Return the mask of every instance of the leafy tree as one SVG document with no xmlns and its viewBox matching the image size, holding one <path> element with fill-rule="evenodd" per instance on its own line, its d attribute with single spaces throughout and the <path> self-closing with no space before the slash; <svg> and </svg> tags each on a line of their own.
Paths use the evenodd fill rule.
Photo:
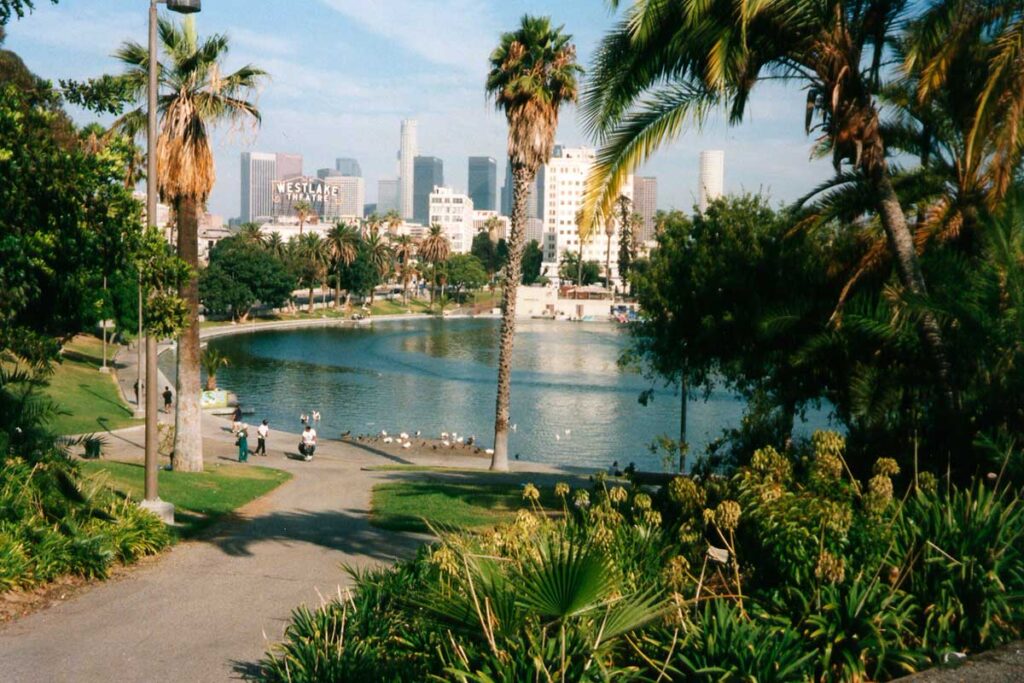
<svg viewBox="0 0 1024 683">
<path fill-rule="evenodd" d="M 487 272 L 489 277 L 491 277 L 504 266 L 504 258 L 507 258 L 507 243 L 503 240 L 499 241 L 492 241 L 487 232 L 482 231 L 477 233 L 474 237 L 471 248 L 471 254 L 477 258 L 483 265 Z M 501 244 L 506 244 L 503 255 L 502 253 Z"/>
<path fill-rule="evenodd" d="M 516 292 L 520 281 L 526 224 L 526 206 L 530 186 L 540 165 L 546 163 L 551 156 L 561 104 L 575 102 L 577 94 L 577 75 L 583 71 L 576 61 L 576 52 L 570 36 L 562 32 L 562 27 L 553 27 L 548 17 L 533 17 L 526 15 L 516 30 L 502 35 L 499 45 L 491 54 L 485 90 L 508 120 L 508 150 L 513 179 L 513 206 L 509 239 L 509 253 L 502 298 L 502 320 L 500 334 L 494 448 L 490 469 L 508 470 L 509 399 L 511 376 L 511 357 L 515 331 Z"/>
<path fill-rule="evenodd" d="M 365 298 L 371 294 L 380 282 L 380 272 L 374 264 L 370 253 L 364 242 L 360 242 L 356 257 L 350 264 L 342 264 L 339 270 L 342 287 L 351 294 Z"/>
<path fill-rule="evenodd" d="M 543 260 L 543 253 L 537 240 L 531 240 L 526 246 L 524 251 L 522 273 L 522 280 L 523 284 L 530 285 L 536 283 L 541 276 L 541 271 Z"/>
<path fill-rule="evenodd" d="M 581 265 L 579 253 L 571 251 L 565 251 L 559 266 L 559 276 L 561 281 L 583 286 L 594 284 L 601 279 L 601 265 L 595 261 L 584 261 Z"/>
<path fill-rule="evenodd" d="M 253 306 L 259 303 L 269 307 L 280 307 L 287 301 L 296 285 L 295 279 L 280 258 L 266 249 L 246 240 L 246 236 L 240 234 L 226 238 L 217 243 L 211 251 L 209 265 L 201 274 L 199 283 L 200 299 L 207 309 L 216 314 L 230 313 L 241 320 L 246 320 Z"/>
<path fill-rule="evenodd" d="M 479 258 L 471 254 L 457 254 L 450 257 L 446 263 L 447 282 L 456 289 L 457 293 L 461 294 L 462 290 L 474 290 L 484 286 L 489 280 L 489 276 Z"/>
<path fill-rule="evenodd" d="M 47 87 L 23 91 L 14 84 L 0 86 L 0 195 L 0 333 L 0 347 L 39 361 L 54 357 L 58 348 L 52 339 L 71 335 L 96 323 L 104 311 L 96 306 L 104 275 L 110 276 L 122 268 L 131 269 L 131 255 L 139 242 L 140 206 L 122 182 L 132 145 L 119 137 L 101 150 L 91 151 L 62 111 L 55 93 Z"/>
<path fill-rule="evenodd" d="M 821 4 L 797 0 L 749 5 L 741 0 L 712 0 L 685 12 L 667 11 L 665 2 L 635 3 L 599 47 L 584 100 L 584 116 L 588 127 L 602 145 L 587 190 L 584 223 L 594 225 L 610 213 L 626 176 L 667 140 L 677 135 L 686 121 L 701 122 L 712 107 L 725 106 L 733 123 L 741 122 L 755 86 L 764 78 L 780 78 L 802 85 L 807 92 L 805 127 L 822 132 L 816 150 L 831 154 L 835 167 L 862 176 L 883 229 L 902 289 L 915 299 L 927 298 L 928 291 L 901 201 L 893 186 L 886 154 L 887 141 L 876 98 L 883 77 L 887 43 L 900 29 L 912 4 L 904 0 L 829 0 Z M 949 411 L 955 402 L 950 379 L 950 360 L 936 314 L 924 309 L 917 318 Z"/>
<path fill-rule="evenodd" d="M 34 8 L 34 0 L 0 0 L 0 27 L 8 23 L 13 17 L 23 18 L 27 12 L 31 12 Z M 50 0 L 52 4 L 57 4 L 58 0 Z"/>
<path fill-rule="evenodd" d="M 201 430 L 198 296 L 198 209 L 206 201 L 214 182 L 214 161 L 207 127 L 225 122 L 232 124 L 259 120 L 259 110 L 248 100 L 266 73 L 250 64 L 231 72 L 222 67 L 229 47 L 227 36 L 217 34 L 200 41 L 191 17 L 179 24 L 162 17 L 157 25 L 165 59 L 159 70 L 158 104 L 161 120 L 157 146 L 160 196 L 173 206 L 177 222 L 179 255 L 197 274 L 182 287 L 181 295 L 189 306 L 190 324 L 178 342 L 177 398 L 175 440 L 175 468 L 182 471 L 203 471 Z M 149 56 L 148 47 L 128 40 L 114 55 L 126 66 L 124 78 L 140 107 L 123 115 L 117 122 L 118 128 L 132 135 L 141 135 L 145 130 Z"/>
</svg>

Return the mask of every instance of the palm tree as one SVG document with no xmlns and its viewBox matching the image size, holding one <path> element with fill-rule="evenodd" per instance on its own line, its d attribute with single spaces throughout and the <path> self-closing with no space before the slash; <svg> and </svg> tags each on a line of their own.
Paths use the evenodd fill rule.
<svg viewBox="0 0 1024 683">
<path fill-rule="evenodd" d="M 307 201 L 303 200 L 299 200 L 294 204 L 292 208 L 299 222 L 299 235 L 302 236 L 305 223 L 311 219 L 316 220 L 316 214 L 311 204 Z"/>
<path fill-rule="evenodd" d="M 241 224 L 238 235 L 244 242 L 261 247 L 265 247 L 267 243 L 267 236 L 262 230 L 261 226 L 255 223 L 249 223 Z"/>
<path fill-rule="evenodd" d="M 276 231 L 274 231 L 267 237 L 264 245 L 266 249 L 277 257 L 282 259 L 286 258 L 288 245 L 283 239 L 280 233 Z"/>
<path fill-rule="evenodd" d="M 159 68 L 160 93 L 158 103 L 161 120 L 156 148 L 159 168 L 159 189 L 162 199 L 173 206 L 178 228 L 178 254 L 193 269 L 193 276 L 182 285 L 180 294 L 188 306 L 188 324 L 178 341 L 177 397 L 174 468 L 181 471 L 203 471 L 201 430 L 198 272 L 198 210 L 205 202 L 214 184 L 215 170 L 207 127 L 220 123 L 238 124 L 247 121 L 259 124 L 260 114 L 249 98 L 266 73 L 248 64 L 231 73 L 222 68 L 229 46 L 227 37 L 218 33 L 200 42 L 190 17 L 178 24 L 162 17 L 157 26 L 166 61 Z M 124 78 L 134 97 L 142 106 L 123 115 L 114 125 L 134 136 L 145 131 L 149 55 L 147 47 L 128 40 L 114 55 L 127 66 Z"/>
<path fill-rule="evenodd" d="M 490 469 L 507 470 L 511 363 L 515 331 L 516 293 L 520 281 L 526 222 L 527 195 L 538 168 L 551 157 L 561 104 L 575 102 L 577 95 L 577 76 L 583 71 L 576 61 L 576 52 L 570 36 L 562 32 L 562 27 L 553 27 L 548 17 L 533 17 L 526 15 L 516 30 L 502 35 L 499 46 L 490 54 L 486 91 L 508 120 L 508 150 L 513 179 L 513 204 L 503 291 L 496 404 L 494 453 Z"/>
<path fill-rule="evenodd" d="M 415 252 L 415 243 L 411 236 L 407 235 L 401 235 L 396 237 L 392 241 L 392 252 L 396 262 L 396 271 L 402 279 L 403 287 L 403 301 L 407 301 L 407 288 L 409 271 L 408 266 L 411 258 Z"/>
<path fill-rule="evenodd" d="M 392 253 L 390 246 L 381 237 L 375 230 L 363 240 L 363 245 L 370 262 L 376 270 L 379 276 L 382 280 L 386 279 L 391 269 Z M 370 303 L 372 307 L 375 297 L 375 292 L 376 286 L 371 291 Z"/>
<path fill-rule="evenodd" d="M 301 278 L 308 287 L 308 313 L 312 314 L 314 310 L 313 290 L 315 285 L 322 282 L 329 265 L 329 247 L 327 241 L 323 239 L 316 233 L 308 233 L 295 238 L 295 255 L 300 266 Z"/>
<path fill-rule="evenodd" d="M 397 210 L 391 209 L 383 216 L 383 221 L 387 226 L 388 234 L 392 236 L 396 235 L 398 229 L 403 223 L 403 221 Z"/>
<path fill-rule="evenodd" d="M 371 234 L 377 234 L 383 222 L 383 220 L 380 215 L 375 212 L 373 212 L 363 220 L 363 232 L 364 236 Z"/>
<path fill-rule="evenodd" d="M 584 119 L 602 148 L 587 184 L 586 223 L 594 225 L 609 212 L 627 175 L 668 139 L 677 135 L 688 118 L 700 124 L 711 107 L 725 105 L 732 124 L 742 121 L 753 87 L 763 78 L 771 77 L 801 83 L 807 92 L 806 128 L 822 132 L 817 148 L 830 152 L 837 170 L 843 163 L 867 181 L 904 290 L 919 298 L 928 294 L 903 208 L 892 183 L 875 95 L 881 83 L 886 41 L 902 18 L 908 0 L 786 0 L 754 4 L 741 0 L 711 0 L 679 9 L 670 0 L 650 0 L 632 5 L 621 22 L 601 43 L 584 100 Z M 944 386 L 947 407 L 954 404 L 949 378 L 949 364 L 942 332 L 934 315 L 928 311 L 920 317 L 920 332 Z"/>
<path fill-rule="evenodd" d="M 606 256 L 605 273 L 606 287 L 610 292 L 612 288 L 611 279 L 610 263 L 611 245 L 611 240 L 615 233 L 615 217 L 609 216 L 605 223 L 605 232 L 607 241 L 606 246 Z M 582 262 L 582 251 L 581 253 L 581 264 Z"/>
<path fill-rule="evenodd" d="M 343 222 L 338 222 L 327 234 L 325 239 L 330 259 L 330 269 L 335 275 L 335 308 L 341 308 L 341 267 L 351 265 L 356 259 L 360 240 L 359 233 L 351 226 Z"/>
<path fill-rule="evenodd" d="M 419 253 L 424 259 L 433 265 L 431 282 L 430 303 L 432 309 L 434 304 L 434 290 L 436 283 L 438 268 L 438 264 L 447 260 L 449 256 L 451 247 L 450 242 L 439 224 L 432 224 L 429 229 L 427 236 L 420 242 Z"/>
<path fill-rule="evenodd" d="M 207 391 L 213 391 L 217 390 L 217 384 L 216 377 L 220 368 L 229 365 L 229 359 L 214 348 L 207 347 L 203 352 L 201 356 L 201 362 L 203 370 L 207 373 L 206 388 Z"/>
<path fill-rule="evenodd" d="M 486 231 L 489 239 L 492 244 L 496 244 L 499 240 L 498 235 L 498 231 L 502 226 L 502 220 L 497 216 L 489 216 L 483 224 L 482 229 Z"/>
</svg>

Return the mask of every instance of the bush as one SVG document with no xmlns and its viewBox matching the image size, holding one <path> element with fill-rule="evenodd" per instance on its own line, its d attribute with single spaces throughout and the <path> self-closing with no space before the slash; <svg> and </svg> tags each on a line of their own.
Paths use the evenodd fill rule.
<svg viewBox="0 0 1024 683">
<path fill-rule="evenodd" d="M 159 519 L 128 501 L 119 499 L 100 485 L 87 486 L 71 461 L 56 452 L 32 465 L 19 458 L 10 458 L 0 464 L 0 591 L 30 587 L 53 580 L 67 573 L 89 578 L 106 578 L 114 561 L 130 563 L 142 556 L 158 552 L 169 544 L 171 535 Z"/>
<path fill-rule="evenodd" d="M 888 680 L 938 662 L 944 650 L 990 647 L 1019 636 L 1024 618 L 1024 512 L 1011 491 L 977 483 L 970 489 L 938 493 L 934 477 L 920 472 L 919 485 L 904 503 L 894 490 L 900 469 L 892 458 L 877 459 L 866 482 L 854 478 L 845 460 L 845 442 L 837 433 L 818 432 L 804 452 L 757 451 L 733 478 L 675 478 L 660 490 L 611 482 L 598 473 L 586 489 L 555 485 L 561 515 L 542 509 L 540 490 L 528 483 L 522 492 L 531 509 L 519 511 L 515 521 L 484 532 L 446 533 L 414 560 L 354 577 L 353 593 L 314 610 L 297 610 L 283 644 L 274 647 L 263 662 L 263 681 L 523 680 L 580 681 L 609 679 L 751 681 L 819 680 L 824 681 Z"/>
</svg>

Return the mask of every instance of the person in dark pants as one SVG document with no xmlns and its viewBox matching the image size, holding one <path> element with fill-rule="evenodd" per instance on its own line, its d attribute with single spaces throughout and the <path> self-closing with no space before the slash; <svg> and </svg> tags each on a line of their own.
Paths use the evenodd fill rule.
<svg viewBox="0 0 1024 683">
<path fill-rule="evenodd" d="M 164 403 L 164 411 L 165 413 L 169 412 L 173 401 L 173 396 L 172 392 L 169 387 L 170 386 L 165 386 L 165 389 L 162 395 Z"/>
<path fill-rule="evenodd" d="M 266 439 L 269 433 L 268 421 L 265 418 L 257 429 L 258 444 L 254 454 L 258 455 L 266 456 Z"/>
<path fill-rule="evenodd" d="M 248 452 L 247 431 L 244 425 L 242 425 L 237 434 L 236 444 L 238 445 L 238 462 L 247 462 L 248 458 Z"/>
<path fill-rule="evenodd" d="M 232 433 L 237 433 L 241 428 L 242 414 L 242 410 L 239 404 L 235 409 L 232 415 L 232 424 L 231 429 Z"/>
</svg>

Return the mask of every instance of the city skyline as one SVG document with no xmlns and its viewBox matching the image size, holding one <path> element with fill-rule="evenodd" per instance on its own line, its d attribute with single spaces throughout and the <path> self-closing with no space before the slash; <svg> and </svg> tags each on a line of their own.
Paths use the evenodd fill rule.
<svg viewBox="0 0 1024 683">
<path fill-rule="evenodd" d="M 272 74 L 257 99 L 264 119 L 259 131 L 220 129 L 213 134 L 217 178 L 208 209 L 226 216 L 238 215 L 241 151 L 284 150 L 303 155 L 307 173 L 334 166 L 339 155 L 360 160 L 368 202 L 374 202 L 379 181 L 399 177 L 396 156 L 401 119 L 418 120 L 418 151 L 441 158 L 449 167 L 448 184 L 463 191 L 468 188 L 466 158 L 489 155 L 504 167 L 507 130 L 504 119 L 485 98 L 483 86 L 489 52 L 523 12 L 548 14 L 574 36 L 582 62 L 588 65 L 598 40 L 615 23 L 605 3 L 594 0 L 571 0 L 560 4 L 536 1 L 507 6 L 476 0 L 445 0 L 429 7 L 407 0 L 378 4 L 321 0 L 309 4 L 300 16 L 282 6 L 268 5 L 256 14 L 241 0 L 207 3 L 196 19 L 199 34 L 226 33 L 231 41 L 230 66 L 254 63 Z M 771 85 L 755 90 L 747 123 L 726 129 L 718 112 L 701 133 L 689 131 L 634 173 L 659 178 L 659 208 L 691 209 L 698 199 L 698 155 L 701 149 L 724 149 L 731 162 L 726 191 L 769 189 L 774 201 L 796 199 L 831 174 L 828 161 L 807 162 L 814 142 L 803 133 L 803 96 L 798 89 Z M 146 11 L 111 0 L 95 0 L 85 5 L 38 3 L 34 13 L 7 26 L 6 46 L 23 57 L 28 67 L 45 79 L 84 78 L 121 71 L 111 55 L 124 40 L 146 41 Z M 569 107 L 562 116 L 557 138 L 565 146 L 594 145 L 582 131 L 576 109 Z M 71 112 L 81 122 L 95 120 L 93 113 Z M 383 49 L 389 59 L 378 59 Z"/>
</svg>

